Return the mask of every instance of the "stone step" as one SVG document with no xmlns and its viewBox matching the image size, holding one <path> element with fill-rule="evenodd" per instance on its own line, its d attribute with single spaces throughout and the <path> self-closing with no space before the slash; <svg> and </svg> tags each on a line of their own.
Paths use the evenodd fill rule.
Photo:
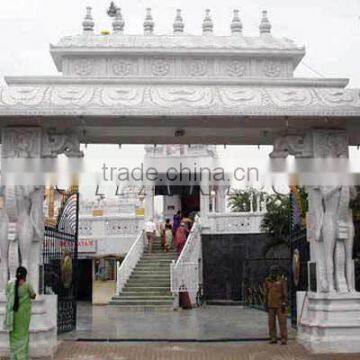
<svg viewBox="0 0 360 360">
<path fill-rule="evenodd" d="M 135 280 L 142 279 L 145 281 L 152 281 L 150 280 L 158 281 L 156 280 L 163 281 L 170 281 L 170 274 L 155 274 L 157 273 L 149 274 L 145 274 L 147 275 L 142 274 L 138 274 L 134 273 L 130 278 L 129 281 L 131 280 Z"/>
<path fill-rule="evenodd" d="M 128 283 L 131 282 L 145 282 L 149 281 L 154 282 L 159 281 L 159 283 L 161 282 L 170 283 L 170 276 L 161 277 L 161 276 L 158 277 L 154 276 L 150 277 L 136 276 L 136 273 L 129 278 Z"/>
<path fill-rule="evenodd" d="M 140 271 L 136 271 L 131 275 L 130 279 L 131 278 L 134 276 L 138 277 L 142 276 L 147 279 L 152 276 L 156 278 L 170 278 L 170 272 L 168 271 L 146 271 L 148 272 Z"/>
<path fill-rule="evenodd" d="M 148 266 L 155 266 L 162 267 L 164 266 L 169 267 L 171 263 L 171 261 L 153 261 L 147 260 L 149 261 L 139 261 L 137 265 L 136 264 L 136 269 L 137 267 Z"/>
<path fill-rule="evenodd" d="M 112 299 L 110 303 L 118 305 L 140 305 L 144 306 L 151 305 L 172 305 L 173 301 L 172 299 L 168 300 L 139 300 L 133 299 L 135 300 L 123 299 Z"/>
<path fill-rule="evenodd" d="M 148 274 L 150 274 L 154 272 L 158 273 L 169 274 L 170 274 L 170 267 L 158 268 L 152 268 L 148 267 L 150 268 L 136 268 L 133 273 Z"/>
<path fill-rule="evenodd" d="M 139 264 L 135 267 L 134 271 L 138 269 L 152 269 L 157 270 L 155 269 L 162 270 L 166 270 L 170 271 L 170 267 L 171 263 L 169 262 L 165 262 L 159 263 L 161 264 L 154 262 L 156 263 L 143 263 Z"/>
<path fill-rule="evenodd" d="M 167 265 L 171 264 L 172 260 L 170 259 L 140 259 L 140 260 L 137 265 L 143 265 L 145 264 L 150 265 L 148 264 L 155 265 Z"/>
<path fill-rule="evenodd" d="M 153 255 L 145 255 L 139 260 L 142 261 L 150 261 L 161 260 L 170 261 L 175 260 L 175 258 L 167 256 Z"/>
<path fill-rule="evenodd" d="M 129 280 L 126 285 L 126 286 L 130 286 L 147 287 L 157 287 L 155 286 L 162 287 L 166 287 L 170 288 L 170 280 L 147 280 L 139 279 L 135 279 L 133 280 Z"/>
<path fill-rule="evenodd" d="M 150 278 L 148 277 L 153 277 L 161 279 L 162 278 L 166 279 L 165 278 L 170 280 L 170 271 L 164 272 L 165 271 L 158 272 L 155 270 L 150 271 L 146 272 L 139 271 L 139 272 L 135 270 L 131 275 L 128 280 L 135 278 L 134 279 L 142 278 L 146 280 Z"/>
<path fill-rule="evenodd" d="M 173 300 L 174 297 L 171 295 L 133 295 L 124 293 L 113 297 L 114 300 L 119 299 L 138 300 Z"/>
<path fill-rule="evenodd" d="M 126 292 L 130 292 L 137 291 L 142 292 L 140 291 L 157 292 L 159 291 L 164 292 L 169 292 L 170 290 L 170 288 L 166 286 L 141 286 L 134 284 L 136 285 L 126 285 L 123 291 Z"/>
<path fill-rule="evenodd" d="M 136 312 L 143 313 L 168 313 L 173 311 L 174 310 L 172 305 L 146 305 L 148 306 L 140 305 L 125 305 L 110 301 L 110 305 L 116 306 L 119 311 L 126 312 L 133 312 L 138 313 Z"/>
<path fill-rule="evenodd" d="M 156 291 L 149 291 L 149 289 L 137 291 L 124 290 L 119 295 L 115 295 L 118 296 L 126 295 L 131 296 L 140 296 L 138 297 L 147 296 L 172 296 L 172 294 L 168 288 L 164 289 L 166 290 Z"/>
</svg>

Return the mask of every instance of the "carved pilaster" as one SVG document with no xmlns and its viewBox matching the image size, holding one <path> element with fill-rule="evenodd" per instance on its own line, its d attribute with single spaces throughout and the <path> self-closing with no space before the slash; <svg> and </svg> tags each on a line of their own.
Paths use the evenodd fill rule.
<svg viewBox="0 0 360 360">
<path fill-rule="evenodd" d="M 13 185 L 6 183 L 3 193 L 4 203 L 0 211 L 0 251 L 1 255 L 0 270 L 0 293 L 4 290 L 9 275 L 13 277 L 14 271 L 18 265 L 17 254 L 20 249 L 22 265 L 28 269 L 29 279 L 37 292 L 39 285 L 39 266 L 41 262 L 41 252 L 44 234 L 44 215 L 43 211 L 44 199 L 44 187 L 41 183 L 28 186 L 18 185 L 15 178 Z M 55 134 L 40 128 L 9 128 L 2 129 L 2 159 L 9 161 L 13 159 L 29 159 L 54 158 L 59 154 L 64 153 L 68 156 L 82 156 L 80 149 L 80 144 L 75 134 Z M 6 175 L 6 167 L 2 165 L 3 175 Z"/>
<path fill-rule="evenodd" d="M 317 292 L 347 292 L 354 291 L 354 266 L 352 258 L 352 252 L 354 232 L 354 227 L 352 219 L 352 212 L 349 207 L 351 190 L 349 186 L 344 186 L 340 182 L 336 184 L 314 184 L 306 187 L 308 194 L 309 210 L 307 216 L 307 238 L 310 243 L 311 257 L 311 262 L 316 263 Z M 270 158 L 285 158 L 289 155 L 293 155 L 297 158 L 322 159 L 339 159 L 348 157 L 348 134 L 341 130 L 310 130 L 303 134 L 285 135 L 276 140 Z"/>
</svg>

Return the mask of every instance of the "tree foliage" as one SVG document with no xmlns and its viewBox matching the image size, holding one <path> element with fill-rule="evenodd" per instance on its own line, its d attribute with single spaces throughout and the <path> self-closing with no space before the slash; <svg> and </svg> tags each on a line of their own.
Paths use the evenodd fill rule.
<svg viewBox="0 0 360 360">
<path fill-rule="evenodd" d="M 268 197 L 267 207 L 267 211 L 265 214 L 261 224 L 261 228 L 268 236 L 269 240 L 264 244 L 263 251 L 263 255 L 266 256 L 269 251 L 276 248 L 283 246 L 290 247 L 290 234 L 291 214 L 291 210 L 290 197 L 286 195 L 273 194 Z"/>
<path fill-rule="evenodd" d="M 260 193 L 260 200 L 263 201 L 266 192 L 260 191 L 253 188 L 249 188 L 245 189 L 232 189 L 232 193 L 229 197 L 229 205 L 232 212 L 249 212 L 251 208 L 251 197 L 252 199 L 252 208 L 256 211 L 260 211 L 260 209 L 257 209 L 257 197 Z"/>
</svg>

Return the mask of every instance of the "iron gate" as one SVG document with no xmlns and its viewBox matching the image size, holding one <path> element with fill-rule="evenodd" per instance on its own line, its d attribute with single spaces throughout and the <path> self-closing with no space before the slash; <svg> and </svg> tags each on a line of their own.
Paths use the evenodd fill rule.
<svg viewBox="0 0 360 360">
<path fill-rule="evenodd" d="M 43 247 L 43 276 L 44 280 L 43 289 L 45 294 L 56 294 L 58 297 L 58 333 L 68 332 L 76 328 L 76 275 L 77 261 L 78 239 L 78 223 L 79 201 L 79 195 L 77 190 L 72 190 L 65 192 L 60 192 L 63 199 L 56 226 L 45 226 L 45 237 Z"/>
</svg>

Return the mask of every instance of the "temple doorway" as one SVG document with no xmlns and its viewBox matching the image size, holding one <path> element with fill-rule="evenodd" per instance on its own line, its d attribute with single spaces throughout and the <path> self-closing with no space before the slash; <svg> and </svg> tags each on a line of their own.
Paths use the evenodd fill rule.
<svg viewBox="0 0 360 360">
<path fill-rule="evenodd" d="M 193 186 L 164 186 L 160 185 L 155 187 L 155 196 L 162 195 L 163 197 L 163 214 L 165 218 L 172 218 L 175 213 L 180 210 L 184 217 L 194 217 L 196 213 L 200 212 L 200 186 L 197 185 Z"/>
<path fill-rule="evenodd" d="M 77 301 L 83 301 L 92 302 L 92 285 L 93 281 L 92 270 L 92 259 L 79 259 L 77 266 L 78 267 L 77 272 Z"/>
</svg>

